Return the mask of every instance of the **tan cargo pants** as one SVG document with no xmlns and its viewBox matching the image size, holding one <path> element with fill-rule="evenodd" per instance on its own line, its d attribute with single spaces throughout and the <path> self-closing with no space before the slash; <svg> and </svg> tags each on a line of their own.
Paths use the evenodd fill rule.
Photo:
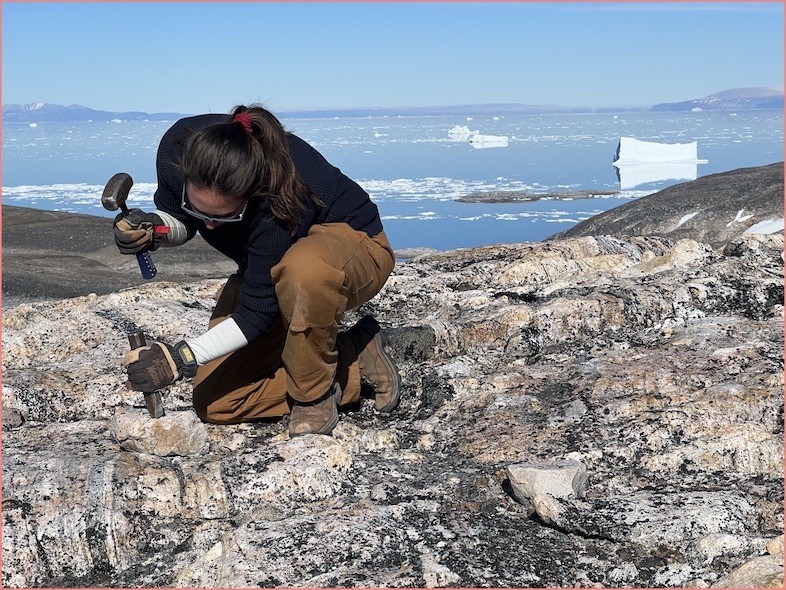
<svg viewBox="0 0 786 590">
<path fill-rule="evenodd" d="M 368 301 L 380 291 L 393 269 L 396 260 L 384 232 L 372 238 L 344 223 L 332 223 L 313 226 L 307 235 L 292 246 L 271 273 L 281 313 L 269 331 L 239 350 L 200 366 L 195 377 L 193 399 L 195 411 L 203 421 L 221 424 L 235 423 L 288 414 L 292 400 L 306 402 L 321 398 L 337 379 L 343 391 L 341 405 L 358 401 L 360 394 L 360 376 L 355 348 L 338 330 L 343 313 Z M 220 295 L 210 320 L 211 327 L 229 316 L 238 307 L 243 278 L 236 274 L 229 278 Z"/>
</svg>

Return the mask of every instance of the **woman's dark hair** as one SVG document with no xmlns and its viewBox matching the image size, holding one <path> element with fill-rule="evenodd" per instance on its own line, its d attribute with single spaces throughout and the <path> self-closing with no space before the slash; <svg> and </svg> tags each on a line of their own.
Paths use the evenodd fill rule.
<svg viewBox="0 0 786 590">
<path fill-rule="evenodd" d="M 301 214 L 306 206 L 306 198 L 318 203 L 318 199 L 300 177 L 289 154 L 286 132 L 279 120 L 267 110 L 257 105 L 234 107 L 229 121 L 213 124 L 192 134 L 186 142 L 179 165 L 180 170 L 187 181 L 200 189 L 213 190 L 230 198 L 242 199 L 265 198 L 273 215 L 287 224 L 294 235 L 297 231 Z M 245 112 L 248 116 L 236 117 Z"/>
</svg>

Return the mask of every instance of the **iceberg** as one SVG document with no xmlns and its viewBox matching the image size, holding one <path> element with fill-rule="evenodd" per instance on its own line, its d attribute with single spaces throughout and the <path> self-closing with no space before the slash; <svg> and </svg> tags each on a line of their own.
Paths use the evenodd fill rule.
<svg viewBox="0 0 786 590">
<path fill-rule="evenodd" d="M 449 138 L 453 141 L 464 142 L 469 141 L 473 148 L 479 149 L 497 147 L 507 147 L 508 143 L 508 136 L 503 136 L 485 135 L 481 134 L 477 131 L 472 131 L 467 126 L 457 125 L 447 131 Z"/>
<path fill-rule="evenodd" d="M 508 147 L 508 136 L 497 136 L 476 134 L 470 138 L 470 143 L 473 148 L 479 149 L 499 147 Z"/>
<path fill-rule="evenodd" d="M 683 144 L 672 144 L 644 141 L 622 136 L 619 141 L 613 161 L 622 190 L 630 189 L 643 184 L 667 180 L 694 180 L 698 177 L 697 164 L 708 162 L 697 157 L 697 141 Z"/>
<path fill-rule="evenodd" d="M 655 162 L 664 163 L 682 162 L 701 163 L 706 163 L 708 160 L 699 160 L 697 154 L 697 141 L 683 144 L 672 144 L 642 141 L 631 137 L 621 137 L 616 150 L 614 160 L 615 165 L 644 162 L 651 163 Z"/>
<path fill-rule="evenodd" d="M 476 132 L 471 131 L 467 126 L 461 126 L 457 125 L 448 131 L 449 138 L 455 141 L 468 141 Z"/>
</svg>

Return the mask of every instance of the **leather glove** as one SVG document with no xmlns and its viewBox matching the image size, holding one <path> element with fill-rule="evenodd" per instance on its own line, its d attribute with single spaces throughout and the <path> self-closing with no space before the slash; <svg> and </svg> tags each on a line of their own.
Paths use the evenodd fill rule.
<svg viewBox="0 0 786 590">
<path fill-rule="evenodd" d="M 192 351 L 185 341 L 181 341 L 173 346 L 160 342 L 155 342 L 148 346 L 137 348 L 127 353 L 123 360 L 123 364 L 126 368 L 131 389 L 143 392 L 153 392 L 167 386 L 184 377 L 193 377 L 196 373 L 198 365 Z"/>
<path fill-rule="evenodd" d="M 147 213 L 139 209 L 130 209 L 127 215 L 121 213 L 117 215 L 114 221 L 114 232 L 115 242 L 122 254 L 134 254 L 141 251 L 156 250 L 160 245 L 165 234 L 159 234 L 154 231 L 154 226 L 163 224 L 161 217 L 154 213 Z"/>
</svg>

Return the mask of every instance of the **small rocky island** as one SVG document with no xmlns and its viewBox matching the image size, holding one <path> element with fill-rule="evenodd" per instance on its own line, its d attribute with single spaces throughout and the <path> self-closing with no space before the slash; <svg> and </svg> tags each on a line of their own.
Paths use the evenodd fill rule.
<svg viewBox="0 0 786 590">
<path fill-rule="evenodd" d="M 207 324 L 221 278 L 187 277 L 187 264 L 172 264 L 182 280 L 167 281 L 162 257 L 157 282 L 111 288 L 112 255 L 100 248 L 90 254 L 107 291 L 16 304 L 3 312 L 3 582 L 5 587 L 695 587 L 783 587 L 783 233 L 745 233 L 782 206 L 783 168 L 780 163 L 780 193 L 767 210 L 733 224 L 734 235 L 726 237 L 728 219 L 755 196 L 741 189 L 717 223 L 706 217 L 697 235 L 615 235 L 565 236 L 536 243 L 498 245 L 422 255 L 400 264 L 380 295 L 345 321 L 372 312 L 386 329 L 403 377 L 404 393 L 400 408 L 391 415 L 377 415 L 369 398 L 344 411 L 332 436 L 288 437 L 287 419 L 232 426 L 205 425 L 190 410 L 190 384 L 178 383 L 164 392 L 165 417 L 149 419 L 140 394 L 125 389 L 119 360 L 128 346 L 124 327 L 135 322 L 152 337 L 170 341 L 199 334 Z M 3 233 L 13 277 L 23 276 L 20 261 L 43 245 L 20 245 Z M 42 279 L 35 295 L 52 287 Z"/>
<path fill-rule="evenodd" d="M 580 190 L 557 192 L 540 193 L 525 191 L 502 191 L 480 192 L 472 193 L 455 199 L 456 202 L 469 203 L 503 203 L 532 202 L 544 199 L 557 200 L 564 200 L 587 199 L 603 196 L 617 195 L 620 191 L 598 190 L 587 190 Z"/>
</svg>

